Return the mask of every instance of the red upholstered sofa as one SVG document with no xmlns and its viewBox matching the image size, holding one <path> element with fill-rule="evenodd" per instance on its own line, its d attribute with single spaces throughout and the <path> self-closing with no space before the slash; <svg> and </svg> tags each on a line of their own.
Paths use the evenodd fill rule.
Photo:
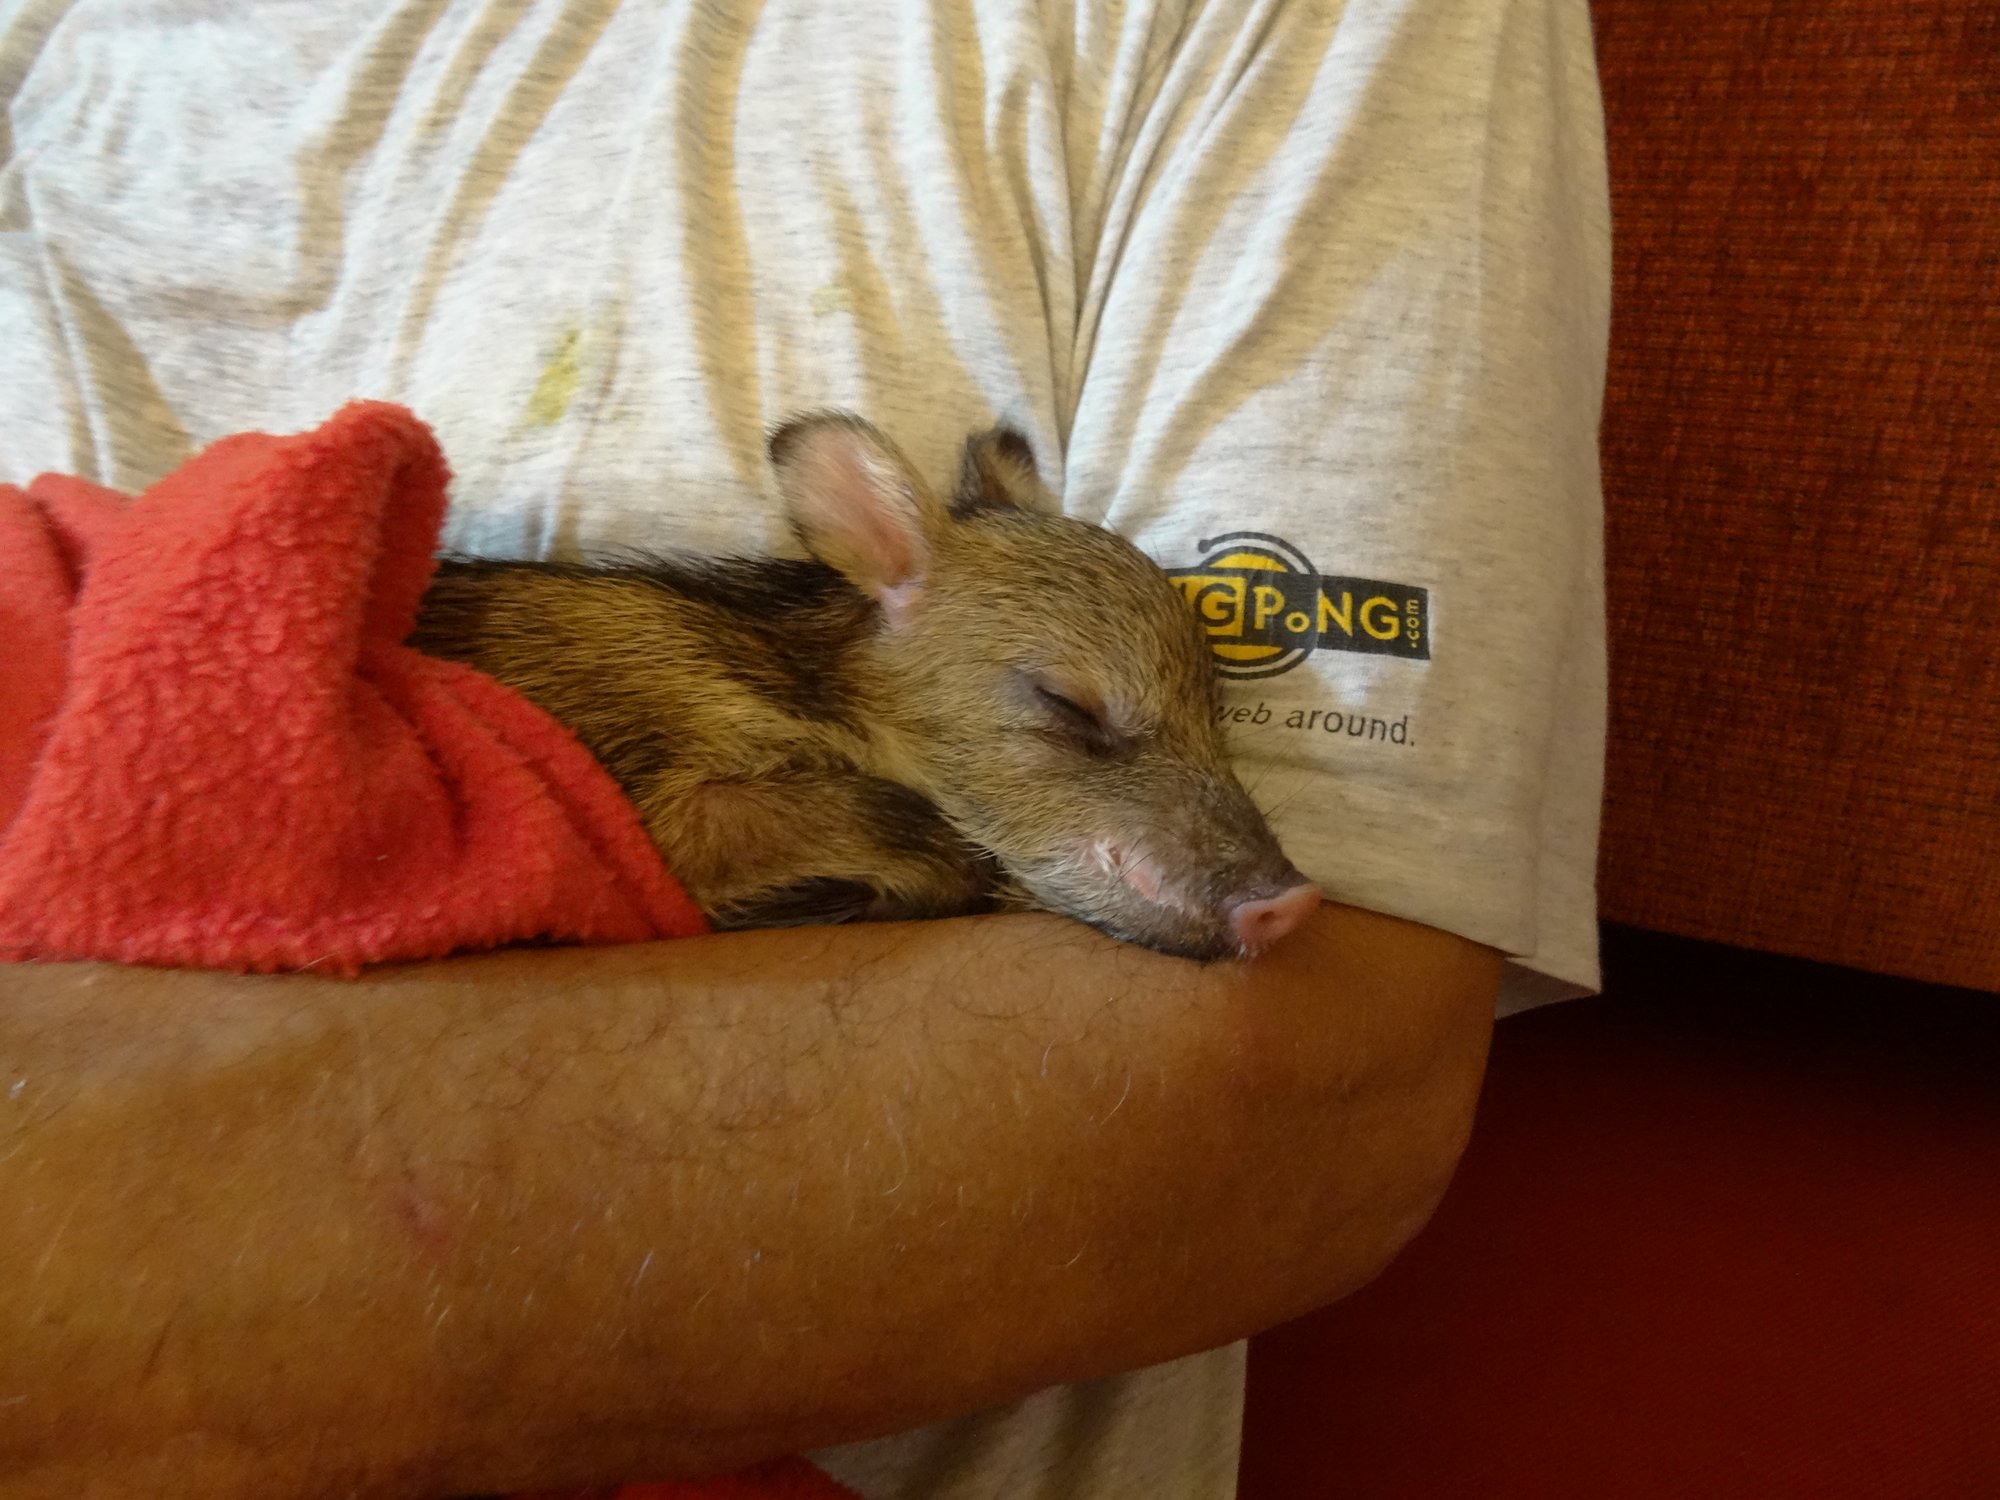
<svg viewBox="0 0 2000 1500">
<path fill-rule="evenodd" d="M 1478 1127 L 1457 1182 L 1431 1227 L 1376 1284 L 1340 1305 L 1253 1342 L 1243 1497 L 1462 1497 L 2000 1497 L 2000 724 L 2000 5 L 1967 0 L 1596 0 L 1618 241 L 1613 348 L 1605 432 L 1614 697 L 1601 889 L 1607 928 L 1605 996 L 1502 1022 Z"/>
</svg>

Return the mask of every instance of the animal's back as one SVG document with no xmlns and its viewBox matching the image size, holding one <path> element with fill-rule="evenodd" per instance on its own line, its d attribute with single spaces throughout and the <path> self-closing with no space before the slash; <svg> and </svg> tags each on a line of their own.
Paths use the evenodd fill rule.
<svg viewBox="0 0 2000 1500">
<path fill-rule="evenodd" d="M 412 644 L 433 654 L 465 661 L 514 688 L 574 731 L 642 808 L 657 797 L 658 783 L 681 774 L 705 778 L 721 765 L 753 772 L 781 761 L 822 756 L 860 727 L 844 660 L 865 620 L 865 604 L 822 564 L 773 559 L 705 562 L 654 558 L 606 566 L 464 561 L 444 562 L 427 596 Z"/>
<path fill-rule="evenodd" d="M 873 617 L 872 606 L 824 564 L 773 559 L 707 562 L 652 559 L 608 567 L 455 561 L 444 564 L 424 604 L 413 645 L 467 663 L 513 687 L 573 730 L 627 792 L 668 863 L 718 926 L 758 926 L 876 916 L 935 916 L 984 908 L 996 879 L 991 863 L 956 834 L 925 797 L 868 769 L 867 689 L 855 655 Z"/>
</svg>

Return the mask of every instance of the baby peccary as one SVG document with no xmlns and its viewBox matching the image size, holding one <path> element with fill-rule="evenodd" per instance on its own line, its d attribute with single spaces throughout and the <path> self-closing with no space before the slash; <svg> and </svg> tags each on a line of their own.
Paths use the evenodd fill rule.
<svg viewBox="0 0 2000 1500">
<path fill-rule="evenodd" d="M 782 426 L 769 445 L 780 489 L 810 561 L 649 559 L 615 566 L 447 562 L 426 599 L 415 645 L 488 671 L 570 726 L 629 794 L 669 866 L 720 928 L 941 916 L 1009 906 L 1046 908 L 1163 952 L 1203 959 L 1258 952 L 1302 922 L 1320 897 L 1287 860 L 1227 763 L 1209 654 L 1194 614 L 1154 563 L 1111 532 L 1056 514 L 1023 438 L 1003 428 L 969 440 L 955 498 L 947 507 L 878 430 L 848 414 L 822 412 Z"/>
</svg>

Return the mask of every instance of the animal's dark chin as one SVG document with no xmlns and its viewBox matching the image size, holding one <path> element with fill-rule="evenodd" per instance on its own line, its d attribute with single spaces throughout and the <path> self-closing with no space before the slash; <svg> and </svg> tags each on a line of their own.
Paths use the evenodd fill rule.
<svg viewBox="0 0 2000 1500">
<path fill-rule="evenodd" d="M 1237 936 L 1220 917 L 1210 922 L 1199 909 L 1143 903 L 1121 888 L 1102 884 L 1079 885 L 1061 877 L 1037 880 L 1033 874 L 1017 870 L 1012 874 L 1013 888 L 1019 895 L 1019 904 L 1067 916 L 1113 939 L 1170 956 L 1205 963 L 1243 956 Z"/>
<path fill-rule="evenodd" d="M 1170 930 L 1134 927 L 1111 919 L 1080 917 L 1088 925 L 1107 936 L 1169 956 L 1205 964 L 1241 956 L 1241 948 L 1233 935 L 1225 932 L 1202 932 L 1191 930 Z"/>
</svg>

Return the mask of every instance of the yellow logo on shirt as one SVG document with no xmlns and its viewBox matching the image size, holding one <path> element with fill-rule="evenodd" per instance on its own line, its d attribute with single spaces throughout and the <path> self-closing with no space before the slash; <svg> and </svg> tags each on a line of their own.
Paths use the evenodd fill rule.
<svg viewBox="0 0 2000 1500">
<path fill-rule="evenodd" d="M 1220 674 L 1229 679 L 1268 678 L 1292 669 L 1316 650 L 1337 650 L 1428 660 L 1431 655 L 1427 589 L 1369 579 L 1320 575 L 1298 549 L 1275 535 L 1236 531 L 1198 542 L 1204 560 L 1195 567 L 1166 570 L 1204 623 Z"/>
</svg>

